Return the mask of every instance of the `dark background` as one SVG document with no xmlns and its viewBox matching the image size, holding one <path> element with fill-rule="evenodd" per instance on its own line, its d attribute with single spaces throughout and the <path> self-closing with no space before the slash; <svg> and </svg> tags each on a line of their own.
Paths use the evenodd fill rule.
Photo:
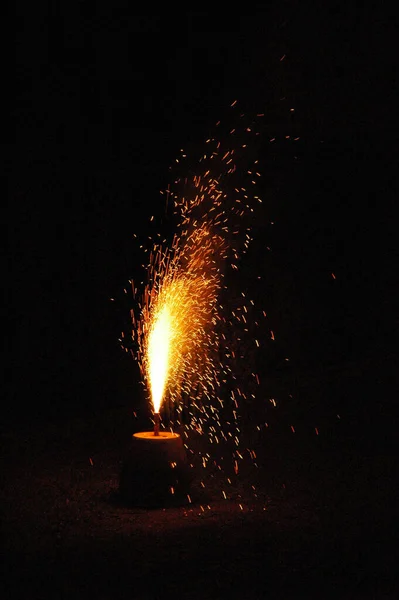
<svg viewBox="0 0 399 600">
<path fill-rule="evenodd" d="M 144 7 L 127 2 L 17 3 L 14 53 L 17 76 L 12 117 L 13 131 L 6 164 L 10 178 L 4 324 L 6 401 L 2 404 L 0 491 L 6 597 L 59 598 L 152 598 L 184 592 L 185 598 L 266 597 L 396 598 L 397 580 L 397 411 L 398 253 L 396 217 L 397 140 L 396 25 L 387 3 L 320 3 L 316 8 L 293 0 L 219 9 L 202 4 L 198 9 Z M 247 428 L 241 445 L 256 449 L 258 469 L 244 462 L 225 502 L 225 472 L 199 470 L 192 505 L 151 511 L 115 504 L 121 458 L 133 430 L 150 427 L 136 365 L 117 341 L 128 320 L 128 306 L 123 290 L 129 278 L 140 277 L 143 259 L 132 234 L 143 240 L 157 231 L 174 234 L 159 192 L 171 182 L 171 166 L 182 147 L 198 153 L 217 122 L 231 119 L 231 103 L 235 99 L 246 114 L 265 113 L 259 157 L 263 201 L 253 227 L 254 240 L 235 281 L 238 290 L 245 289 L 268 314 L 262 349 L 253 361 L 262 383 L 255 403 L 243 405 Z M 276 397 L 277 409 L 267 400 Z"/>
<path fill-rule="evenodd" d="M 265 139 L 277 137 L 273 148 L 266 142 L 259 156 L 266 182 L 263 193 L 268 205 L 260 214 L 244 278 L 263 270 L 265 308 L 281 341 L 280 353 L 288 355 L 299 368 L 312 369 L 395 354 L 397 335 L 397 254 L 394 196 L 396 177 L 394 29 L 394 17 L 383 4 L 377 12 L 345 3 L 308 10 L 293 1 L 216 11 L 206 6 L 193 10 L 134 10 L 128 3 L 72 2 L 17 5 L 15 49 L 17 79 L 13 112 L 14 134 L 10 154 L 10 209 L 8 223 L 8 257 L 11 271 L 7 320 L 11 322 L 11 335 L 5 339 L 12 369 L 5 371 L 11 394 L 3 419 L 51 418 L 129 403 L 139 375 L 116 341 L 126 321 L 126 306 L 108 301 L 111 296 L 119 300 L 128 278 L 137 276 L 142 259 L 131 237 L 135 232 L 145 241 L 151 214 L 162 224 L 164 205 L 158 191 L 170 183 L 169 167 L 182 147 L 200 147 L 217 120 L 223 119 L 236 98 L 247 112 L 265 112 Z M 297 146 L 285 143 L 284 135 L 301 136 Z M 273 255 L 262 261 L 266 245 L 272 247 Z"/>
</svg>

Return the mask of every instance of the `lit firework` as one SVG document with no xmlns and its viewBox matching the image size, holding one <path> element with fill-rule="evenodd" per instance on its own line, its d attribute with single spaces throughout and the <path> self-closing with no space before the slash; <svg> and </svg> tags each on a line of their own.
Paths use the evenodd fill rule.
<svg viewBox="0 0 399 600">
<path fill-rule="evenodd" d="M 212 137 L 206 141 L 206 151 L 202 155 L 193 176 L 176 177 L 174 184 L 179 191 L 173 192 L 168 187 L 167 199 L 173 203 L 179 233 L 175 235 L 171 244 L 153 243 L 147 268 L 148 281 L 140 301 L 138 314 L 132 313 L 133 328 L 132 336 L 139 350 L 135 355 L 156 416 L 163 404 L 174 409 L 174 417 L 169 419 L 170 427 L 183 425 L 181 415 L 184 409 L 188 418 L 185 427 L 201 434 L 206 433 L 211 443 L 231 442 L 236 449 L 233 453 L 234 460 L 239 442 L 238 410 L 240 401 L 248 400 L 245 390 L 237 382 L 234 365 L 245 353 L 245 334 L 249 332 L 249 314 L 254 303 L 243 293 L 227 289 L 226 278 L 238 271 L 240 258 L 246 251 L 251 240 L 251 217 L 257 203 L 261 202 L 256 187 L 260 177 L 256 159 L 248 166 L 249 149 L 253 150 L 257 119 L 246 125 L 241 118 L 241 128 L 230 129 L 228 136 L 230 149 Z M 260 344 L 254 337 L 250 342 L 255 348 Z M 258 375 L 252 373 L 254 383 L 259 384 Z M 177 162 L 185 160 L 184 151 Z M 134 296 L 137 291 L 132 283 Z"/>
</svg>

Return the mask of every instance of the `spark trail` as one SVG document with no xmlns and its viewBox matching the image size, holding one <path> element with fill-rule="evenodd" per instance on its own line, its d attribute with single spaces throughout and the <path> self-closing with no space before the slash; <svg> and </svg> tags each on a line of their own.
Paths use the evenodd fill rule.
<svg viewBox="0 0 399 600">
<path fill-rule="evenodd" d="M 133 327 L 131 335 L 138 349 L 133 355 L 138 362 L 143 381 L 155 413 L 169 406 L 169 428 L 177 427 L 206 436 L 211 444 L 228 444 L 232 449 L 234 472 L 238 471 L 237 460 L 243 457 L 238 450 L 240 439 L 239 404 L 250 399 L 244 383 L 237 380 L 237 361 L 243 357 L 245 346 L 259 347 L 259 341 L 249 334 L 254 323 L 249 323 L 254 304 L 244 292 L 230 286 L 251 241 L 251 229 L 257 205 L 262 202 L 256 190 L 261 176 L 257 158 L 252 158 L 259 131 L 260 115 L 250 120 L 240 114 L 237 125 L 220 138 L 212 137 L 205 141 L 205 150 L 192 168 L 174 179 L 173 187 L 164 192 L 173 210 L 177 231 L 170 245 L 152 242 L 147 267 L 147 283 L 138 302 L 139 310 L 131 313 Z M 183 170 L 188 164 L 183 150 L 177 162 Z M 252 384 L 259 384 L 258 374 L 251 373 Z M 203 467 L 209 461 L 210 453 L 202 455 Z M 132 281 L 133 294 L 137 298 L 137 291 Z"/>
</svg>

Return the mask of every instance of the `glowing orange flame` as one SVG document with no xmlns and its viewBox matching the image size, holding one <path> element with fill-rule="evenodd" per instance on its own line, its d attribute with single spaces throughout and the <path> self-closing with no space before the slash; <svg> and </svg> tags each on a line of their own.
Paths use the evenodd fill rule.
<svg viewBox="0 0 399 600">
<path fill-rule="evenodd" d="M 244 345 L 242 337 L 249 331 L 249 314 L 234 286 L 227 288 L 225 275 L 234 280 L 232 274 L 240 268 L 239 260 L 248 249 L 254 205 L 262 202 L 255 187 L 260 176 L 258 160 L 252 161 L 246 142 L 258 135 L 253 118 L 249 122 L 233 128 L 227 136 L 227 146 L 214 138 L 206 139 L 206 152 L 201 157 L 193 175 L 175 176 L 173 192 L 169 187 L 165 190 L 167 207 L 173 208 L 173 217 L 177 219 L 177 231 L 172 240 L 151 237 L 147 266 L 148 282 L 139 301 L 139 312 L 132 313 L 132 338 L 139 348 L 134 356 L 138 363 L 156 415 L 160 412 L 163 403 L 168 402 L 168 418 L 170 423 L 190 427 L 202 434 L 206 424 L 212 442 L 220 443 L 216 432 L 222 429 L 218 410 L 225 410 L 225 403 L 233 409 L 232 421 L 228 423 L 228 437 L 238 446 L 238 425 L 236 414 L 239 398 L 247 399 L 238 387 L 236 397 L 229 387 L 236 387 L 236 377 L 231 369 L 237 355 L 242 359 L 250 353 L 250 344 Z M 236 168 L 241 160 L 251 163 L 250 168 Z M 131 281 L 134 299 L 137 290 Z M 227 441 L 227 436 L 221 431 L 220 437 Z M 189 409 L 183 415 L 182 407 Z M 188 418 L 187 426 L 181 422 Z M 235 333 L 227 332 L 234 327 Z"/>
<path fill-rule="evenodd" d="M 191 374 L 201 366 L 201 376 L 209 380 L 212 363 L 209 350 L 215 345 L 212 341 L 216 312 L 216 302 L 220 286 L 220 277 L 216 264 L 210 265 L 209 255 L 217 248 L 218 236 L 209 237 L 209 229 L 199 228 L 189 239 L 189 260 L 184 260 L 183 252 L 176 254 L 162 278 L 158 287 L 152 290 L 149 306 L 143 316 L 144 331 L 149 332 L 144 337 L 144 366 L 145 376 L 149 384 L 154 411 L 158 413 L 166 393 L 176 401 L 183 390 L 187 391 L 193 379 Z"/>
</svg>

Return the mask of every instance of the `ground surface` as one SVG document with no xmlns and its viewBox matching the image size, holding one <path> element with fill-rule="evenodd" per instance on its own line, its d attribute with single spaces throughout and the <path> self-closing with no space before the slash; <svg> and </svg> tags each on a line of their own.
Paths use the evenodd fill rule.
<svg viewBox="0 0 399 600">
<path fill-rule="evenodd" d="M 319 435 L 301 435 L 299 425 L 295 434 L 283 435 L 277 426 L 261 433 L 251 444 L 257 455 L 257 468 L 243 460 L 239 473 L 229 484 L 223 471 L 196 467 L 190 503 L 187 499 L 181 506 L 153 509 L 124 506 L 117 498 L 118 479 L 125 446 L 132 430 L 137 427 L 129 409 L 107 410 L 90 417 L 42 425 L 40 430 L 27 427 L 2 433 L 2 486 L 3 572 L 4 598 L 97 598 L 163 598 L 175 593 L 186 598 L 395 598 L 397 591 L 397 522 L 395 472 L 388 428 L 386 442 L 380 443 L 384 422 L 375 411 L 375 437 L 371 435 L 372 426 L 361 422 L 351 435 L 353 423 L 347 410 L 338 427 L 321 428 Z M 341 372 L 341 388 L 351 392 L 365 379 L 365 373 L 352 371 L 350 377 Z M 321 393 L 315 383 L 308 382 L 308 393 Z M 335 392 L 340 388 L 334 374 Z"/>
</svg>

